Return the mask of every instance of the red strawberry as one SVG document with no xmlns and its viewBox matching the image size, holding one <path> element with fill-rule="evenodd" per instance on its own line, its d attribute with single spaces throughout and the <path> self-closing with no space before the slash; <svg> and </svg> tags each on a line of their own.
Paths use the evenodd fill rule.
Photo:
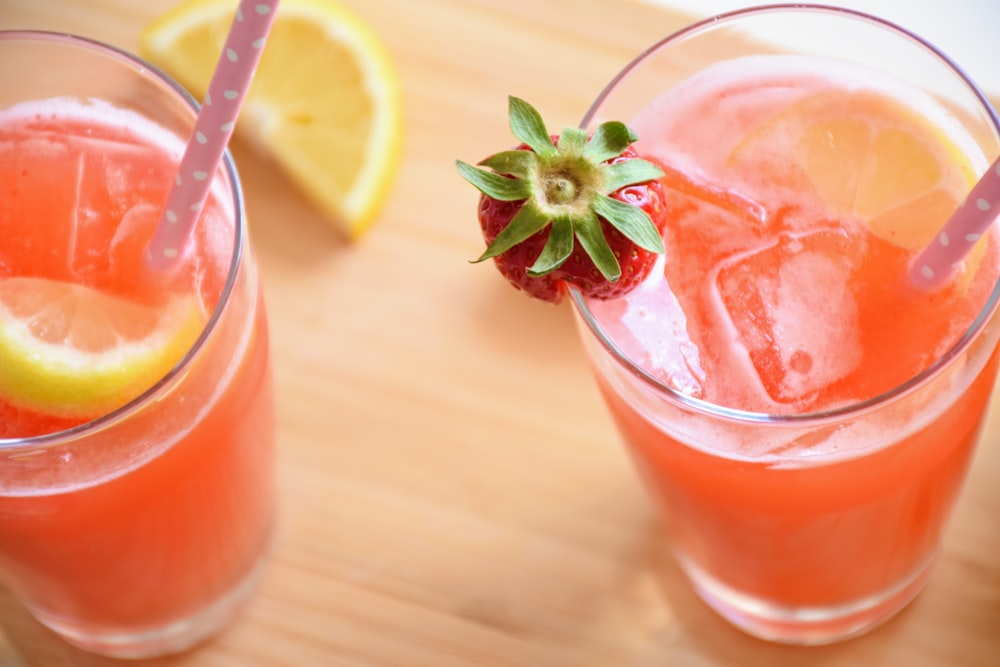
<svg viewBox="0 0 1000 667">
<path fill-rule="evenodd" d="M 521 99 L 510 97 L 510 127 L 522 144 L 513 150 L 498 153 L 482 161 L 479 167 L 457 161 L 460 174 L 481 191 L 479 218 L 487 248 L 477 261 L 493 258 L 500 272 L 513 284 L 533 297 L 556 303 L 561 300 L 566 282 L 576 286 L 585 297 L 612 298 L 624 295 L 644 279 L 663 247 L 661 233 L 664 217 L 664 195 L 658 180 L 664 173 L 652 163 L 642 160 L 631 146 L 637 137 L 621 122 L 605 122 L 590 135 L 577 128 L 566 128 L 560 136 L 550 136 L 538 112 Z"/>
</svg>

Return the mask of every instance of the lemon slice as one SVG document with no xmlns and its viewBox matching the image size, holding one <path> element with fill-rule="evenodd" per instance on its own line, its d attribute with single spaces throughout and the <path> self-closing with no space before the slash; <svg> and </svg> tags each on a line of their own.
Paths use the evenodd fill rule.
<svg viewBox="0 0 1000 667">
<path fill-rule="evenodd" d="M 62 417 L 93 417 L 121 406 L 151 386 L 181 358 L 200 333 L 205 320 L 194 296 L 175 298 L 166 308 L 157 309 L 71 283 L 31 277 L 13 277 L 0 280 L 0 393 L 11 404 L 47 415 Z"/>
<path fill-rule="evenodd" d="M 849 95 L 820 93 L 808 97 L 784 111 L 747 136 L 730 154 L 728 166 L 751 182 L 765 180 L 764 185 L 817 198 L 832 212 L 854 216 L 865 221 L 874 235 L 913 252 L 929 243 L 975 181 L 974 168 L 955 143 L 941 130 L 900 102 L 862 89 Z"/>
<path fill-rule="evenodd" d="M 390 190 L 398 165 L 402 141 L 402 107 L 400 87 L 391 57 L 372 30 L 355 15 L 332 0 L 282 0 L 237 125 L 237 131 L 274 156 L 295 183 L 351 238 L 358 238 L 376 219 Z M 162 16 L 148 27 L 140 37 L 140 54 L 170 74 L 199 98 L 204 97 L 237 6 L 236 0 L 187 0 Z"/>
</svg>

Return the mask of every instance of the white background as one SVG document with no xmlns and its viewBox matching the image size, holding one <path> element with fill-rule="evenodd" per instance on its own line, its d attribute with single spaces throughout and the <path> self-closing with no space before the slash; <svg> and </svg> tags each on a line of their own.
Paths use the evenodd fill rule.
<svg viewBox="0 0 1000 667">
<path fill-rule="evenodd" d="M 1000 98 L 1000 3 L 995 0 L 830 0 L 818 3 L 851 8 L 892 21 L 931 42 L 946 53 L 975 80 L 984 91 L 995 99 Z M 767 0 L 752 1 L 720 0 L 645 0 L 650 3 L 664 5 L 687 13 L 698 19 L 756 4 L 767 4 Z"/>
</svg>

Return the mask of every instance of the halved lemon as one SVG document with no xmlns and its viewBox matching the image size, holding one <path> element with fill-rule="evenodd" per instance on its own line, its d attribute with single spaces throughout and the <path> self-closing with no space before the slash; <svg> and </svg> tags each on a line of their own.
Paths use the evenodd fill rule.
<svg viewBox="0 0 1000 667">
<path fill-rule="evenodd" d="M 198 336 L 203 326 L 204 318 L 195 296 L 177 297 L 162 309 L 140 304 L 81 285 L 35 277 L 13 277 L 0 280 L 0 394 L 11 404 L 43 414 L 61 417 L 93 417 L 121 406 L 151 386 L 175 365 Z"/>
<path fill-rule="evenodd" d="M 774 117 L 746 137 L 729 156 L 729 166 L 744 178 L 766 187 L 774 187 L 816 198 L 834 213 L 850 215 L 865 221 L 875 235 L 913 252 L 926 246 L 960 203 L 976 179 L 971 162 L 948 135 L 910 107 L 890 97 L 863 90 L 850 93 L 816 93 Z"/>
<path fill-rule="evenodd" d="M 390 54 L 374 32 L 359 17 L 333 0 L 282 0 L 235 130 L 274 156 L 295 183 L 351 238 L 358 238 L 376 219 L 389 193 L 398 165 L 402 142 L 402 106 L 400 86 Z M 178 80 L 199 99 L 205 95 L 238 3 L 234 0 L 186 0 L 151 24 L 140 36 L 140 54 Z"/>
</svg>

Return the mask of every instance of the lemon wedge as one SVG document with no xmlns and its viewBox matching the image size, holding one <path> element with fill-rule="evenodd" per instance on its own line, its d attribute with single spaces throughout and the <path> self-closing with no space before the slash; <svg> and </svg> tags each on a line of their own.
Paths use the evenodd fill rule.
<svg viewBox="0 0 1000 667">
<path fill-rule="evenodd" d="M 205 320 L 194 296 L 176 297 L 163 310 L 146 306 L 81 285 L 35 277 L 12 277 L 0 280 L 0 392 L 10 404 L 44 414 L 61 417 L 94 417 L 121 406 L 151 386 L 181 358 L 200 333 Z"/>
<path fill-rule="evenodd" d="M 274 157 L 300 189 L 351 238 L 359 238 L 377 217 L 389 193 L 398 165 L 402 142 L 402 104 L 400 86 L 389 52 L 368 25 L 334 0 L 282 0 L 235 130 Z M 140 36 L 140 55 L 170 74 L 200 99 L 205 95 L 238 3 L 234 0 L 187 0 L 153 22 Z"/>
</svg>

